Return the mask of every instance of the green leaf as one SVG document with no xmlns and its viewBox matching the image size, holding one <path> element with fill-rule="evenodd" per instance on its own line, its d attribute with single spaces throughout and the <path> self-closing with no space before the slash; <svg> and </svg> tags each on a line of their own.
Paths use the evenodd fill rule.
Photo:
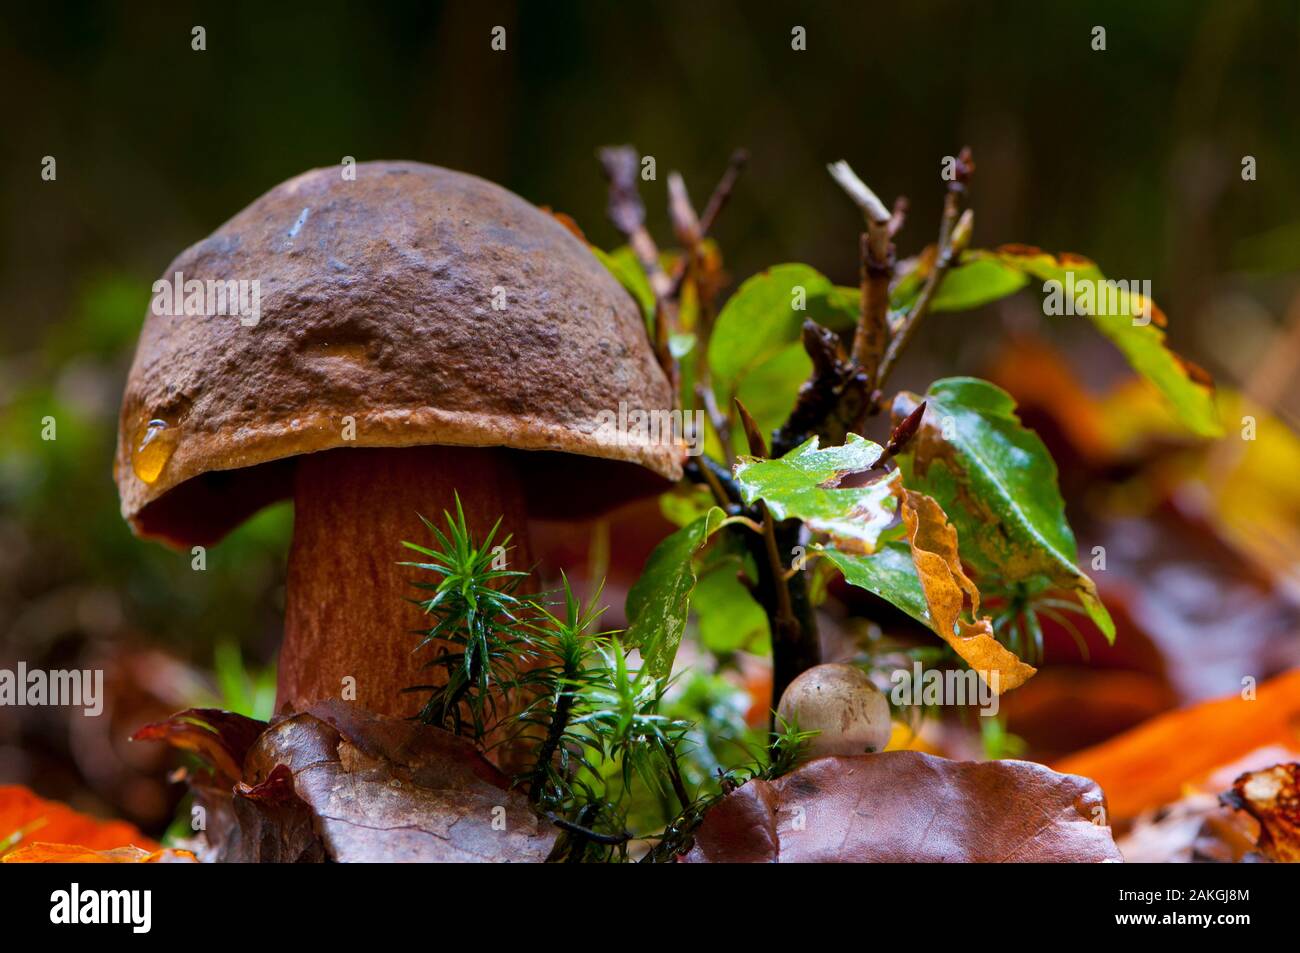
<svg viewBox="0 0 1300 953">
<path fill-rule="evenodd" d="M 725 513 L 715 506 L 701 517 L 664 539 L 651 554 L 640 577 L 628 593 L 625 608 L 629 624 L 625 638 L 626 645 L 639 649 L 646 669 L 657 678 L 666 678 L 671 672 L 674 659 L 687 623 L 690 596 L 697 582 L 693 558 L 725 518 Z"/>
<path fill-rule="evenodd" d="M 961 262 L 946 275 L 931 305 L 933 312 L 949 312 L 973 309 L 1011 295 L 1025 287 L 1029 279 L 1024 272 L 1013 266 L 980 254 L 967 252 Z M 928 255 L 921 256 L 914 267 L 900 278 L 891 293 L 890 309 L 897 311 L 908 309 L 915 300 L 932 266 L 932 251 Z"/>
<path fill-rule="evenodd" d="M 748 374 L 739 385 L 737 395 L 751 415 L 762 433 L 769 435 L 781 425 L 789 414 L 801 386 L 811 375 L 812 363 L 801 343 L 797 342 L 787 346 Z M 738 446 L 746 439 L 742 428 L 736 427 L 731 435 Z"/>
<path fill-rule="evenodd" d="M 923 588 L 916 571 L 908 544 L 904 542 L 890 542 L 873 555 L 857 555 L 823 547 L 822 552 L 840 571 L 850 584 L 871 592 L 885 600 L 925 626 L 933 628 Z"/>
<path fill-rule="evenodd" d="M 729 557 L 701 574 L 691 599 L 691 607 L 697 618 L 700 640 L 707 649 L 717 654 L 745 649 L 755 651 L 768 644 L 769 628 L 766 613 L 736 576 L 742 561 Z"/>
<path fill-rule="evenodd" d="M 1098 598 L 1094 583 L 1076 567 L 1077 545 L 1064 513 L 1064 503 L 1059 493 L 1056 466 L 1038 436 L 1022 426 L 1015 414 L 1015 403 L 1007 393 L 988 382 L 972 378 L 950 378 L 935 382 L 924 397 L 927 407 L 922 424 L 900 460 L 905 486 L 935 498 L 957 529 L 961 556 L 982 578 L 1002 586 L 1043 575 L 1056 585 L 1076 593 L 1087 612 L 1110 641 L 1114 638 L 1114 623 Z M 913 411 L 922 398 L 900 392 L 893 407 L 896 421 Z"/>
<path fill-rule="evenodd" d="M 803 321 L 808 318 L 833 329 L 841 330 L 853 325 L 857 318 L 857 290 L 837 287 L 810 266 L 799 264 L 780 264 L 747 279 L 728 300 L 716 320 L 709 347 L 708 359 L 714 386 L 727 402 L 747 375 L 800 339 Z"/>
<path fill-rule="evenodd" d="M 590 245 L 593 253 L 597 258 L 632 295 L 641 308 L 644 320 L 649 324 L 655 312 L 655 297 L 645 273 L 631 248 L 625 245 L 608 252 Z"/>
<path fill-rule="evenodd" d="M 1027 246 L 1005 246 L 994 252 L 978 253 L 981 257 L 1011 266 L 1043 282 L 1045 294 L 1061 296 L 1073 289 L 1076 310 L 1086 313 L 1098 330 L 1118 347 L 1134 369 L 1152 383 L 1170 403 L 1182 423 L 1200 436 L 1213 437 L 1223 433 L 1215 406 L 1213 386 L 1205 372 L 1183 359 L 1167 347 L 1165 331 L 1166 318 L 1153 302 L 1137 293 L 1129 293 L 1126 285 L 1101 285 L 1106 279 L 1096 264 L 1080 256 L 1064 254 L 1057 256 Z M 1053 282 L 1060 291 L 1048 286 Z"/>
<path fill-rule="evenodd" d="M 868 470 L 880 459 L 882 447 L 855 434 L 850 434 L 844 446 L 819 449 L 819 438 L 815 436 L 777 460 L 742 458 L 734 470 L 736 482 L 746 504 L 763 499 L 775 519 L 799 518 L 812 530 L 829 534 L 841 548 L 859 552 L 870 552 L 875 549 L 881 533 L 893 520 L 897 507 L 897 471 L 890 472 L 864 486 L 839 487 L 845 476 Z"/>
</svg>

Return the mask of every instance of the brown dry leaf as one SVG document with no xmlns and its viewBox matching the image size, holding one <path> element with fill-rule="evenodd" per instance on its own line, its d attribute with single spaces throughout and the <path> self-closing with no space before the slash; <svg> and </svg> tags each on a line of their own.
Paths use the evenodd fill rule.
<svg viewBox="0 0 1300 953">
<path fill-rule="evenodd" d="M 534 816 L 523 794 L 508 789 L 508 780 L 479 754 L 470 741 L 414 722 L 375 715 L 342 702 L 322 702 L 306 712 L 271 725 L 249 752 L 246 767 L 249 781 L 265 782 L 282 765 L 292 772 L 295 792 L 309 806 L 329 858 L 344 862 L 538 862 L 547 859 L 557 832 Z"/>
<path fill-rule="evenodd" d="M 144 726 L 132 735 L 132 741 L 149 740 L 160 741 L 195 754 L 211 767 L 214 773 L 213 783 L 234 784 L 241 779 L 243 762 L 248 750 L 266 727 L 266 723 L 230 712 L 217 709 L 187 709 L 163 721 Z"/>
<path fill-rule="evenodd" d="M 999 694 L 1024 684 L 1036 671 L 995 639 L 989 618 L 979 618 L 979 591 L 962 569 L 958 551 L 957 534 L 939 504 L 927 495 L 903 489 L 901 512 L 911 546 L 913 560 L 936 631 L 987 684 L 995 671 L 999 677 L 989 687 Z M 967 598 L 971 605 L 972 624 L 962 617 Z"/>
<path fill-rule="evenodd" d="M 1057 769 L 1094 778 L 1106 790 L 1116 825 L 1129 822 L 1144 810 L 1160 807 L 1179 799 L 1186 785 L 1194 784 L 1228 762 L 1237 761 L 1252 751 L 1268 745 L 1295 746 L 1300 735 L 1300 668 L 1259 684 L 1254 699 L 1233 695 L 1164 714 L 1120 736 L 1055 763 Z"/>
<path fill-rule="evenodd" d="M 1224 802 L 1249 814 L 1260 824 L 1260 833 L 1257 845 L 1260 851 L 1272 861 L 1283 863 L 1300 863 L 1300 762 L 1275 765 L 1264 770 L 1243 774 L 1234 783 L 1232 791 L 1224 796 Z"/>
<path fill-rule="evenodd" d="M 37 842 L 4 855 L 0 862 L 7 863 L 193 863 L 198 862 L 193 853 L 185 850 L 161 849 L 152 851 L 133 846 L 118 847 L 106 850 L 97 850 L 77 845 Z"/>
<path fill-rule="evenodd" d="M 685 862 L 1100 862 L 1121 860 L 1107 825 L 1104 795 L 1095 782 L 1081 777 L 1059 774 L 1039 764 L 1018 761 L 956 762 L 914 751 L 890 751 L 865 756 L 820 758 L 774 781 L 752 781 L 728 795 L 707 813 Z"/>
<path fill-rule="evenodd" d="M 233 792 L 232 808 L 235 821 L 216 858 L 222 862 L 253 863 L 313 863 L 326 861 L 324 845 L 316 832 L 313 814 L 309 805 L 296 795 L 292 772 L 284 765 L 278 765 L 261 784 L 253 786 L 240 782 Z"/>
</svg>

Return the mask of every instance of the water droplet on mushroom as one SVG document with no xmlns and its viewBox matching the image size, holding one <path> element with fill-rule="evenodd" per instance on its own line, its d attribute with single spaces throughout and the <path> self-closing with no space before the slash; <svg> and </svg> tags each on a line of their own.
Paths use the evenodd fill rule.
<svg viewBox="0 0 1300 953">
<path fill-rule="evenodd" d="M 160 419 L 153 419 L 148 421 L 136 442 L 132 457 L 132 465 L 135 475 L 146 484 L 153 484 L 161 474 L 175 449 L 177 435 L 175 429 L 169 429 L 167 422 Z"/>
</svg>

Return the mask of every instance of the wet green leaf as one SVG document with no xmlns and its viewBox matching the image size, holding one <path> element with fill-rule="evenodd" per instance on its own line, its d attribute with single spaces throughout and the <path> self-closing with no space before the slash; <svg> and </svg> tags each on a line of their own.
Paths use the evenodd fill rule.
<svg viewBox="0 0 1300 953">
<path fill-rule="evenodd" d="M 714 507 L 701 517 L 664 539 L 651 554 L 640 577 L 629 591 L 625 607 L 629 625 L 624 640 L 627 646 L 639 648 L 646 669 L 657 678 L 666 678 L 669 674 L 687 622 L 691 594 L 696 584 L 696 575 L 693 558 L 726 516 L 721 509 Z"/>
<path fill-rule="evenodd" d="M 957 530 L 962 559 L 983 578 L 1004 585 L 1044 575 L 1055 585 L 1075 592 L 1091 618 L 1110 640 L 1114 637 L 1114 623 L 1097 597 L 1095 584 L 1076 567 L 1077 547 L 1058 488 L 1056 466 L 1038 436 L 1019 423 L 1012 398 L 995 385 L 973 378 L 950 378 L 935 382 L 924 397 L 927 407 L 922 424 L 900 460 L 906 486 L 935 498 Z M 900 420 L 914 409 L 922 398 L 902 392 L 895 400 L 894 417 Z"/>
<path fill-rule="evenodd" d="M 836 566 L 850 584 L 871 592 L 893 605 L 927 627 L 933 627 L 922 587 L 914 565 L 909 546 L 904 542 L 891 542 L 881 547 L 879 551 L 870 555 L 851 554 L 828 548 L 822 549 L 823 555 Z"/>
<path fill-rule="evenodd" d="M 766 613 L 736 576 L 741 562 L 732 557 L 701 574 L 691 600 L 691 607 L 697 618 L 700 640 L 705 647 L 716 654 L 746 649 L 758 652 L 768 643 L 769 629 Z"/>
<path fill-rule="evenodd" d="M 776 461 L 743 458 L 735 467 L 736 483 L 747 504 L 763 499 L 775 519 L 799 518 L 812 530 L 829 534 L 840 548 L 857 552 L 873 552 L 883 530 L 893 521 L 897 507 L 897 470 L 883 475 L 864 486 L 841 487 L 840 483 L 847 476 L 869 470 L 883 453 L 881 446 L 852 433 L 843 446 L 819 449 L 819 440 L 815 436 Z"/>
<path fill-rule="evenodd" d="M 993 252 L 977 253 L 986 260 L 997 260 L 1045 283 L 1044 293 L 1061 297 L 1073 294 L 1076 312 L 1085 313 L 1100 332 L 1115 344 L 1136 371 L 1152 383 L 1167 399 L 1183 424 L 1200 436 L 1215 437 L 1223 433 L 1214 402 L 1214 390 L 1208 374 L 1166 347 L 1166 318 L 1153 301 L 1123 284 L 1103 284 L 1107 280 L 1096 264 L 1078 255 L 1053 255 L 1028 246 L 1004 246 Z M 1051 281 L 1059 290 L 1046 286 Z"/>
<path fill-rule="evenodd" d="M 747 279 L 726 302 L 715 323 L 708 356 L 713 382 L 720 396 L 728 401 L 746 376 L 799 340 L 803 321 L 807 318 L 839 331 L 852 326 L 857 316 L 857 290 L 837 287 L 813 268 L 800 264 L 780 264 Z"/>
</svg>

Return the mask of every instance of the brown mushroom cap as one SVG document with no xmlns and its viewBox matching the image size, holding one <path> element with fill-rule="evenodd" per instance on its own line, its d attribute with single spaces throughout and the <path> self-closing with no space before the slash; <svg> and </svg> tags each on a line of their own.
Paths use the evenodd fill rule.
<svg viewBox="0 0 1300 953">
<path fill-rule="evenodd" d="M 503 188 L 473 176 L 415 162 L 368 162 L 355 166 L 355 180 L 344 180 L 340 166 L 314 170 L 277 186 L 174 261 L 162 279 L 259 281 L 260 321 L 249 327 L 236 316 L 177 316 L 148 312 L 124 395 L 115 468 L 123 514 L 137 533 L 185 546 L 215 541 L 262 505 L 290 494 L 294 456 L 333 448 L 432 445 L 497 446 L 535 452 L 521 455 L 532 510 L 541 515 L 578 515 L 657 489 L 681 476 L 681 448 L 669 442 L 630 442 L 601 432 L 602 413 L 672 408 L 671 386 L 656 362 L 636 303 L 581 242 L 554 218 Z M 355 420 L 355 440 L 344 439 L 346 417 Z M 565 454 L 600 458 L 580 463 Z M 492 307 L 503 293 L 505 309 Z"/>
</svg>

